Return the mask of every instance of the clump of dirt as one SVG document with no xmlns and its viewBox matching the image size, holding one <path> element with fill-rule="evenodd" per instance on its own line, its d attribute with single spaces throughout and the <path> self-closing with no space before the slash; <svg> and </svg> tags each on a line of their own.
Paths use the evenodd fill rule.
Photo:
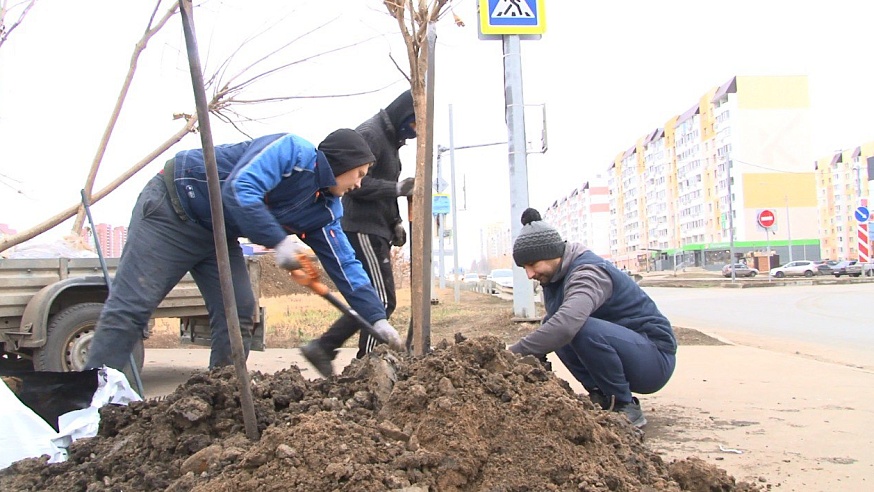
<svg viewBox="0 0 874 492">
<path fill-rule="evenodd" d="M 254 443 L 246 438 L 236 381 L 232 367 L 194 375 L 165 399 L 102 409 L 99 437 L 73 442 L 67 462 L 47 465 L 42 459 L 25 459 L 0 472 L 0 489 L 44 491 L 180 491 L 305 490 L 407 491 L 638 490 L 754 491 L 762 488 L 735 479 L 701 460 L 689 459 L 668 464 L 645 446 L 643 434 L 618 414 L 599 410 L 532 358 L 521 358 L 506 351 L 504 342 L 494 336 L 465 340 L 459 338 L 455 344 L 442 342 L 426 357 L 399 356 L 382 346 L 364 359 L 352 362 L 339 377 L 309 381 L 294 366 L 274 374 L 251 373 L 251 382 L 261 439 Z"/>
</svg>

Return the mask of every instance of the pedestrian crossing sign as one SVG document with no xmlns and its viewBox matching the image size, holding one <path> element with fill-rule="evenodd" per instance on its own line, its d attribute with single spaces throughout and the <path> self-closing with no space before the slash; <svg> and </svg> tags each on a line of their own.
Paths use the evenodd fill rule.
<svg viewBox="0 0 874 492">
<path fill-rule="evenodd" d="M 545 0 L 479 0 L 479 10 L 480 30 L 483 35 L 539 35 L 545 33 Z"/>
</svg>

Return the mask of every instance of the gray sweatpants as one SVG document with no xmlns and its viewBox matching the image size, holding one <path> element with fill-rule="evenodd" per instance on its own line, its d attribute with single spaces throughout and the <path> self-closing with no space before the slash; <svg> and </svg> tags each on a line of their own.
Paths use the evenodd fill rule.
<svg viewBox="0 0 874 492">
<path fill-rule="evenodd" d="M 205 301 L 209 315 L 211 330 L 211 350 L 209 367 L 216 367 L 233 364 L 219 276 L 213 233 L 202 226 L 180 218 L 174 211 L 163 178 L 159 175 L 150 180 L 140 194 L 132 213 L 127 239 L 111 289 L 110 295 L 103 308 L 88 354 L 87 367 L 93 368 L 105 365 L 122 371 L 129 360 L 131 351 L 158 305 L 187 272 L 191 273 Z M 255 301 L 241 247 L 235 238 L 229 238 L 227 243 L 238 315 L 246 356 L 248 356 L 254 319 Z"/>
</svg>

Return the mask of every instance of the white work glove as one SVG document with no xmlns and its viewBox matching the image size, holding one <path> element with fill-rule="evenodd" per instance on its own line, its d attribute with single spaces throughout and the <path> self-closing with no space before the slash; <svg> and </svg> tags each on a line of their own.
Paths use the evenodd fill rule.
<svg viewBox="0 0 874 492">
<path fill-rule="evenodd" d="M 407 178 L 401 181 L 396 184 L 397 196 L 412 196 L 415 183 L 415 178 L 411 177 L 412 178 Z"/>
<path fill-rule="evenodd" d="M 278 266 L 287 270 L 297 270 L 302 267 L 297 257 L 306 253 L 306 249 L 304 245 L 294 240 L 291 236 L 288 236 L 274 247 L 275 255 L 275 261 Z"/>
<path fill-rule="evenodd" d="M 405 346 L 397 330 L 385 319 L 382 319 L 375 322 L 372 327 L 375 335 L 388 343 L 390 348 L 397 351 L 405 351 Z"/>
<path fill-rule="evenodd" d="M 406 243 L 407 239 L 407 235 L 402 223 L 398 221 L 395 225 L 393 229 L 391 243 L 392 246 L 401 247 Z"/>
</svg>

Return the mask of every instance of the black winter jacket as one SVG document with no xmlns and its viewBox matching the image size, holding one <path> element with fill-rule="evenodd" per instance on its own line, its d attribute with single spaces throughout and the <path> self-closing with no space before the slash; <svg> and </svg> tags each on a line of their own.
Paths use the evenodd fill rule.
<svg viewBox="0 0 874 492">
<path fill-rule="evenodd" d="M 410 91 L 405 91 L 385 109 L 380 111 L 356 128 L 368 144 L 376 160 L 358 189 L 347 193 L 341 198 L 344 210 L 341 222 L 343 231 L 364 233 L 379 236 L 391 241 L 394 225 L 402 221 L 399 213 L 397 184 L 401 171 L 399 149 L 405 144 L 405 140 L 399 138 L 398 133 L 401 124 L 414 113 L 413 101 Z"/>
</svg>

